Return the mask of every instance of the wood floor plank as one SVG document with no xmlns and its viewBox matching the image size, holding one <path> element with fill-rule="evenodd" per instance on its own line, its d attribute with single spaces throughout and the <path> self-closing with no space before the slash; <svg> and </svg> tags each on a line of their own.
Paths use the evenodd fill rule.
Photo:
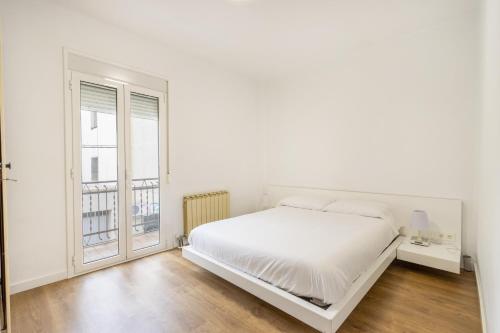
<svg viewBox="0 0 500 333">
<path fill-rule="evenodd" d="M 316 332 L 315 330 L 248 293 L 182 258 L 179 250 L 173 250 L 75 278 L 12 295 L 12 333 L 38 332 L 42 333 L 75 332 L 79 333 L 96 332 L 229 332 Z M 341 327 L 339 333 L 375 332 L 440 333 L 481 332 L 479 304 L 474 273 L 465 272 L 457 275 L 397 261 L 393 262 Z"/>
</svg>

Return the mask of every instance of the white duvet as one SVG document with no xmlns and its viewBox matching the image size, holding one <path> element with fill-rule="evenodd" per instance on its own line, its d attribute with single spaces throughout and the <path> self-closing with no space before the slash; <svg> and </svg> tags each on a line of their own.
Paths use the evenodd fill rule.
<svg viewBox="0 0 500 333">
<path fill-rule="evenodd" d="M 329 305 L 340 301 L 354 281 L 366 270 L 397 235 L 390 221 L 384 219 L 310 210 L 288 207 L 279 207 L 203 225 L 196 228 L 189 234 L 189 243 L 197 251 L 296 295 L 318 299 Z"/>
</svg>

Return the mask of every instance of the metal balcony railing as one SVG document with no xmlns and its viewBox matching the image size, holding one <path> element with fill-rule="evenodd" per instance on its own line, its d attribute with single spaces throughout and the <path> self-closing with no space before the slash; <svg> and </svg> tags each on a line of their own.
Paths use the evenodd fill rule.
<svg viewBox="0 0 500 333">
<path fill-rule="evenodd" d="M 118 194 L 117 181 L 93 181 L 91 182 L 82 182 L 82 212 L 83 242 L 84 248 L 118 240 L 119 227 L 118 220 L 119 209 L 118 204 Z M 132 179 L 132 205 L 131 209 L 132 225 L 132 231 L 134 235 L 143 234 L 159 230 L 159 178 Z"/>
</svg>

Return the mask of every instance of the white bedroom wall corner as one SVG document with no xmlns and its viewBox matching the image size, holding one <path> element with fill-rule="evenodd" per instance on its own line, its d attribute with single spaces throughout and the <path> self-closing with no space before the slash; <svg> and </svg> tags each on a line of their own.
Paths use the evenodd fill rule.
<svg viewBox="0 0 500 333">
<path fill-rule="evenodd" d="M 480 270 L 477 262 L 474 262 L 474 269 L 476 280 L 477 287 L 478 291 L 479 300 L 480 308 L 481 321 L 482 329 L 483 333 L 487 333 L 488 332 L 487 327 L 486 313 L 484 303 L 483 289 L 482 285 L 481 276 Z"/>
<path fill-rule="evenodd" d="M 478 173 L 479 192 L 476 199 L 478 207 L 477 265 L 480 276 L 480 284 L 485 324 L 484 329 L 490 332 L 500 332 L 500 290 L 497 286 L 500 276 L 500 267 L 499 263 L 500 243 L 497 238 L 500 233 L 500 208 L 498 204 L 500 197 L 500 176 L 498 172 L 500 165 L 500 153 L 498 149 L 500 141 L 500 42 L 500 0 L 484 0 L 483 4 L 482 67 L 482 105 L 480 119 L 480 127 Z"/>
<path fill-rule="evenodd" d="M 257 105 L 258 123 L 256 136 L 258 145 L 258 158 L 260 181 L 260 187 L 259 196 L 257 204 L 257 210 L 268 208 L 266 202 L 267 198 L 268 170 L 268 153 L 267 149 L 268 137 L 268 114 L 269 110 L 268 105 L 268 94 L 269 86 L 267 80 L 262 80 L 258 82 L 256 91 L 257 99 Z"/>
</svg>

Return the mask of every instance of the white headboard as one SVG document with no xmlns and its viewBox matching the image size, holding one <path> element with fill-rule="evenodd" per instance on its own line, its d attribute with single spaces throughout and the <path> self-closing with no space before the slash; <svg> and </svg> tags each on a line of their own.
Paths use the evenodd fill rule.
<svg viewBox="0 0 500 333">
<path fill-rule="evenodd" d="M 440 198 L 406 195 L 377 193 L 322 189 L 300 187 L 273 185 L 268 185 L 264 195 L 264 206 L 274 207 L 282 198 L 293 195 L 313 195 L 332 198 L 333 199 L 356 199 L 371 200 L 385 203 L 390 206 L 397 223 L 402 228 L 401 231 L 404 235 L 408 228 L 411 214 L 413 210 L 418 209 L 425 210 L 428 214 L 431 225 L 432 238 L 440 239 L 444 242 L 454 243 L 457 247 L 461 248 L 462 201 L 457 199 Z"/>
</svg>

